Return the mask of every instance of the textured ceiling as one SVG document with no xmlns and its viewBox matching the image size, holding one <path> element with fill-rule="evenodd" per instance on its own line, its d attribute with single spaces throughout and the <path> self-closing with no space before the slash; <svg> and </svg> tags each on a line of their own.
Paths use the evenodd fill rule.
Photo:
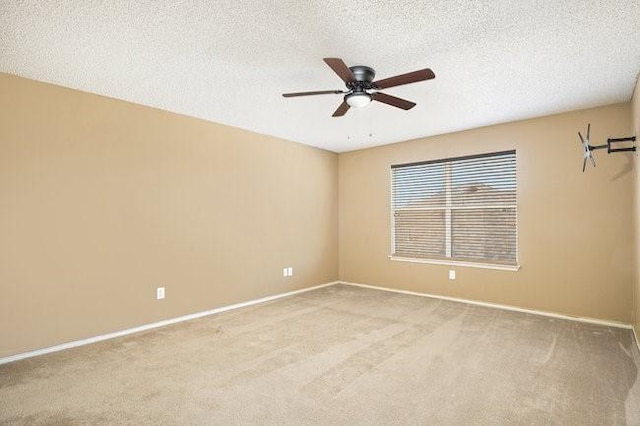
<svg viewBox="0 0 640 426">
<path fill-rule="evenodd" d="M 339 152 L 493 124 L 629 100 L 640 68 L 640 4 L 639 0 L 561 1 L 557 2 L 500 0 L 465 1 L 369 0 L 278 1 L 232 0 L 200 1 L 4 0 L 0 6 L 0 71 L 181 113 Z M 330 117 L 342 100 L 340 94 L 284 99 L 281 93 L 345 88 L 342 82 L 321 59 L 325 57 L 340 57 L 349 65 L 368 65 L 376 70 L 378 79 L 428 67 L 434 71 L 437 79 L 384 90 L 389 94 L 417 102 L 417 106 L 408 112 L 375 102 L 363 109 L 351 109 L 343 118 Z"/>
</svg>

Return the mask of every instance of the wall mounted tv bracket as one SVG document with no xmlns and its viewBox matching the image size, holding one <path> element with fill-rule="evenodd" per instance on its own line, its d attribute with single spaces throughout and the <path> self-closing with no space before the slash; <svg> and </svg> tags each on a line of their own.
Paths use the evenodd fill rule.
<svg viewBox="0 0 640 426">
<path fill-rule="evenodd" d="M 588 128 L 586 138 L 583 138 L 582 134 L 578 131 L 578 135 L 581 141 L 583 148 L 583 173 L 585 170 L 588 159 L 595 168 L 596 165 L 593 156 L 593 151 L 606 148 L 608 154 L 618 152 L 636 152 L 636 137 L 612 138 L 607 139 L 607 144 L 599 145 L 590 145 L 590 124 L 588 124 Z M 632 142 L 632 146 L 626 146 L 615 148 L 611 145 L 624 142 Z"/>
</svg>

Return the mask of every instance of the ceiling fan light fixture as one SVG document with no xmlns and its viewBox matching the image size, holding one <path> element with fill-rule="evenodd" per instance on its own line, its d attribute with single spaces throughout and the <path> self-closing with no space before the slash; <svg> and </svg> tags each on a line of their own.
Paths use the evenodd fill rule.
<svg viewBox="0 0 640 426">
<path fill-rule="evenodd" d="M 360 108 L 365 106 L 369 104 L 372 100 L 371 95 L 365 92 L 355 92 L 357 93 L 352 93 L 345 96 L 345 100 L 350 107 L 356 108 Z"/>
</svg>

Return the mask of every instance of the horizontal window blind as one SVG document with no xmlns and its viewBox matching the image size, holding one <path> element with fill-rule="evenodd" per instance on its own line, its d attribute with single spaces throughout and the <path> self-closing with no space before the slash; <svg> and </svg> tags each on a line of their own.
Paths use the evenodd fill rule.
<svg viewBox="0 0 640 426">
<path fill-rule="evenodd" d="M 424 259 L 448 259 L 483 263 L 517 265 L 516 155 L 514 151 L 504 152 L 426 162 L 392 166 L 392 255 L 398 257 Z"/>
</svg>

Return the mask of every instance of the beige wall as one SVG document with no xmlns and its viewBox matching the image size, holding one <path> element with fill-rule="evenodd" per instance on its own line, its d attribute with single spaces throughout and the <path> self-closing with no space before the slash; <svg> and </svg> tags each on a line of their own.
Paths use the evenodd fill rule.
<svg viewBox="0 0 640 426">
<path fill-rule="evenodd" d="M 590 122 L 593 144 L 606 143 L 607 137 L 626 136 L 631 129 L 629 103 L 621 104 L 455 133 L 342 154 L 339 158 L 339 215 L 340 279 L 346 281 L 517 306 L 561 313 L 630 323 L 632 310 L 633 251 L 633 153 L 608 154 L 602 151 L 595 153 L 597 167 L 582 174 L 582 154 L 576 131 L 585 131 Z M 390 165 L 505 150 L 517 149 L 519 256 L 521 269 L 517 272 L 390 261 Z M 448 280 L 448 269 L 457 270 L 457 280 Z"/>
<path fill-rule="evenodd" d="M 635 228 L 635 259 L 634 289 L 634 306 L 633 319 L 636 333 L 640 333 L 640 171 L 639 173 L 640 165 L 637 153 L 635 159 L 634 175 L 635 179 L 634 194 L 635 208 L 634 212 Z M 635 90 L 631 102 L 631 111 L 633 127 L 633 135 L 640 139 L 640 83 L 636 82 Z M 636 143 L 640 142 L 638 139 Z"/>
<path fill-rule="evenodd" d="M 162 320 L 247 300 L 337 280 L 337 155 L 283 140 L 81 92 L 0 74 L 0 357 Z M 155 301 L 155 286 L 166 285 L 167 299 Z M 294 277 L 282 278 L 282 267 L 293 266 Z"/>
<path fill-rule="evenodd" d="M 640 183 L 632 173 L 635 155 L 596 152 L 597 168 L 581 172 L 581 153 L 576 133 L 592 123 L 592 143 L 604 143 L 606 138 L 639 133 L 640 111 L 638 88 L 631 104 L 621 104 L 417 140 L 338 155 L 246 131 L 81 92 L 0 74 L 0 339 L 0 357 L 340 279 L 348 281 L 624 322 L 633 321 L 635 283 L 635 323 L 640 329 L 640 262 L 634 259 L 634 199 L 639 200 Z M 517 149 L 518 165 L 520 272 L 389 261 L 389 165 L 494 151 Z M 168 290 L 165 301 L 155 301 L 155 287 L 162 284 Z M 294 266 L 294 277 L 282 278 L 284 266 Z M 448 269 L 457 269 L 457 280 L 448 281 Z M 636 234 L 640 236 L 640 221 L 636 221 Z"/>
</svg>

